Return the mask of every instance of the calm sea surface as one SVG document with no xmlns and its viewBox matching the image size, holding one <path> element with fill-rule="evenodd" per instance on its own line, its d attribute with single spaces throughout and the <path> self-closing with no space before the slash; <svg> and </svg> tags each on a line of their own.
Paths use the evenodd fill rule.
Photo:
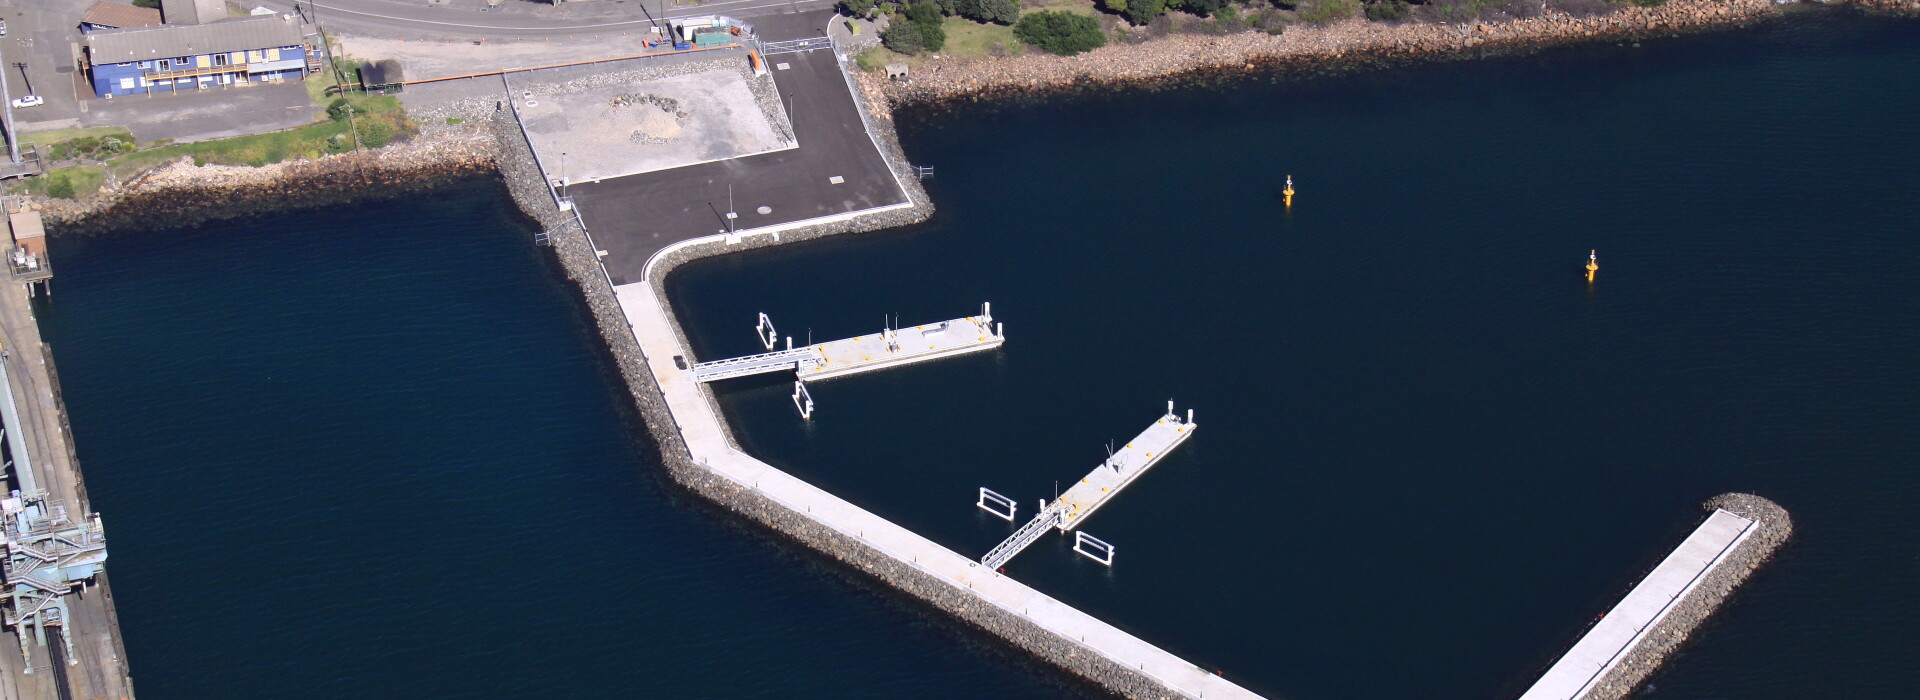
<svg viewBox="0 0 1920 700">
<path fill-rule="evenodd" d="M 970 556 L 985 552 L 1010 529 L 970 505 L 983 484 L 1031 504 L 1081 475 L 1175 399 L 1198 410 L 1199 435 L 1087 525 L 1120 550 L 1110 571 L 1047 538 L 1011 563 L 1009 573 L 1266 694 L 1304 698 L 1481 698 L 1516 693 L 1698 519 L 1697 503 L 1724 490 L 1759 492 L 1794 512 L 1797 537 L 1655 681 L 1655 698 L 1911 697 L 1920 684 L 1914 658 L 1920 435 L 1920 299 L 1911 281 L 1920 250 L 1920 24 L 1824 12 L 1740 32 L 1299 83 L 1074 99 L 921 116 L 904 133 L 912 159 L 938 167 L 936 220 L 916 228 L 709 261 L 678 274 L 672 288 L 703 358 L 751 352 L 754 313 L 768 311 L 785 332 L 822 339 L 871 332 L 886 313 L 911 323 L 968 314 L 990 299 L 1012 338 L 1001 352 L 818 385 L 816 421 L 797 420 L 780 379 L 735 381 L 720 394 L 751 451 Z M 467 181 L 426 198 L 153 234 L 55 240 L 56 295 L 40 316 L 57 356 L 89 489 L 113 537 L 112 581 L 142 698 L 1061 697 L 1078 687 L 766 538 L 662 484 L 579 301 L 492 181 Z M 1290 215 L 1275 195 L 1288 172 L 1301 190 Z M 1590 247 L 1604 266 L 1590 289 L 1578 269 Z"/>
</svg>

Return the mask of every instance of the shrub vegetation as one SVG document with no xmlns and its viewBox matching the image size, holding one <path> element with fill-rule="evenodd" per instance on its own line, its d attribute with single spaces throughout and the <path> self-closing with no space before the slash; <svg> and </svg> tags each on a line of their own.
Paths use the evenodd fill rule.
<svg viewBox="0 0 1920 700">
<path fill-rule="evenodd" d="M 1057 55 L 1073 55 L 1102 46 L 1106 43 L 1106 35 L 1101 29 L 1098 20 L 1092 17 L 1062 12 L 1041 11 L 1022 16 L 1014 26 L 1014 35 L 1022 41 Z"/>
<path fill-rule="evenodd" d="M 945 46 L 946 35 L 939 6 L 932 2 L 919 2 L 906 5 L 903 11 L 896 14 L 892 22 L 881 34 L 882 43 L 888 48 L 901 54 L 914 55 L 925 52 L 938 52 Z"/>
</svg>

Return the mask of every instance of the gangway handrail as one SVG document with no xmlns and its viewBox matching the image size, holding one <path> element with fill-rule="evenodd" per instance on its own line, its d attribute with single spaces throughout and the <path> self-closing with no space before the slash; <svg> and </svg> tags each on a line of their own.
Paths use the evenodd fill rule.
<svg viewBox="0 0 1920 700">
<path fill-rule="evenodd" d="M 1056 502 L 1045 507 L 1030 521 L 1006 540 L 992 549 L 981 560 L 983 565 L 996 570 L 1035 541 L 1046 532 L 1057 525 L 1061 516 Z"/>
<path fill-rule="evenodd" d="M 813 356 L 817 352 L 810 347 L 804 347 L 693 364 L 696 382 L 706 382 L 721 379 L 787 370 L 797 370 L 801 362 Z"/>
</svg>

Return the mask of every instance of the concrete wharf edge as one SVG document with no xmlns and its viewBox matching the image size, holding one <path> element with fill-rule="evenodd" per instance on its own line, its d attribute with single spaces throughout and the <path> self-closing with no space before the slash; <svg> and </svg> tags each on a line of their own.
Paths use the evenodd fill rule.
<svg viewBox="0 0 1920 700">
<path fill-rule="evenodd" d="M 689 490 L 1000 638 L 1048 663 L 1129 698 L 1258 698 L 1250 691 L 964 557 L 742 453 L 716 409 L 711 391 L 671 365 L 671 356 L 685 353 L 686 340 L 666 303 L 662 281 L 677 265 L 699 258 L 836 235 L 896 228 L 923 221 L 931 215 L 932 204 L 907 166 L 889 121 L 872 115 L 864 101 L 870 93 L 853 88 L 871 134 L 912 202 L 739 233 L 732 245 L 719 236 L 685 241 L 656 254 L 648 264 L 647 282 L 615 287 L 601 264 L 591 237 L 575 214 L 558 210 L 524 135 L 510 116 L 494 115 L 491 124 L 498 148 L 495 163 L 518 206 L 542 226 L 560 264 L 581 290 L 609 352 L 655 442 L 667 475 Z"/>
</svg>

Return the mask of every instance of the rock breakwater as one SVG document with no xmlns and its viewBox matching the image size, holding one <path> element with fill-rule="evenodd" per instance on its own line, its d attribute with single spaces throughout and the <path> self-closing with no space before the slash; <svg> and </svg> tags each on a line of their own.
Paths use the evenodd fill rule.
<svg viewBox="0 0 1920 700">
<path fill-rule="evenodd" d="M 1615 665 L 1591 687 L 1583 700 L 1620 700 L 1631 696 L 1751 574 L 1772 557 L 1776 550 L 1792 536 L 1792 523 L 1788 512 L 1770 500 L 1750 494 L 1728 493 L 1717 496 L 1702 505 L 1708 514 L 1719 508 L 1755 521 L 1757 529 L 1710 572 Z"/>
<path fill-rule="evenodd" d="M 1354 18 L 1321 25 L 1293 25 L 1277 36 L 1255 31 L 1223 35 L 1178 34 L 1134 43 L 1115 43 L 1077 56 L 1065 57 L 1030 51 L 1018 57 L 943 59 L 923 64 L 908 80 L 890 81 L 868 76 L 895 106 L 996 98 L 1090 87 L 1123 87 L 1212 75 L 1258 74 L 1263 71 L 1290 72 L 1354 64 L 1488 55 L 1578 42 L 1642 37 L 1737 25 L 1781 13 L 1784 6 L 1772 0 L 1674 0 L 1658 7 L 1621 6 L 1610 13 L 1584 16 L 1548 9 L 1535 17 L 1442 24 L 1421 22 L 1387 23 Z M 1920 0 L 1845 0 L 1846 3 L 1885 11 L 1920 12 Z"/>
<path fill-rule="evenodd" d="M 188 157 L 165 163 L 108 186 L 95 196 L 79 201 L 33 198 L 26 205 L 40 211 L 57 234 L 81 234 L 130 229 L 148 230 L 172 228 L 264 212 L 338 204 L 370 198 L 391 197 L 428 189 L 449 178 L 489 172 L 493 167 L 492 141 L 481 124 L 432 131 L 383 149 L 255 166 L 197 165 Z"/>
</svg>

